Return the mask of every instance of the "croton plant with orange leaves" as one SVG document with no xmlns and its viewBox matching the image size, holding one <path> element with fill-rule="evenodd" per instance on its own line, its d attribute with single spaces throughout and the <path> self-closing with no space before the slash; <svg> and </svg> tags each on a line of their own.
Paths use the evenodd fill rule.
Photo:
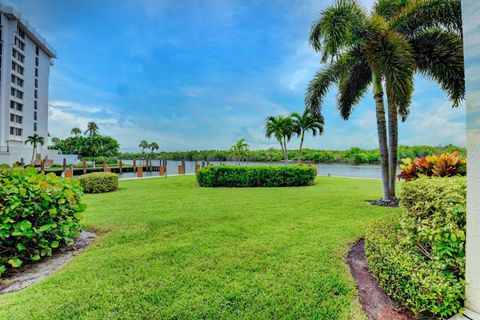
<svg viewBox="0 0 480 320">
<path fill-rule="evenodd" d="M 444 177 L 451 176 L 455 176 L 459 175 L 462 176 L 466 175 L 466 167 L 467 159 L 459 155 L 459 154 L 456 150 L 455 152 L 416 158 L 414 159 L 407 158 L 402 160 L 402 164 L 400 166 L 401 172 L 398 176 L 399 178 L 407 181 L 424 176 Z"/>
</svg>

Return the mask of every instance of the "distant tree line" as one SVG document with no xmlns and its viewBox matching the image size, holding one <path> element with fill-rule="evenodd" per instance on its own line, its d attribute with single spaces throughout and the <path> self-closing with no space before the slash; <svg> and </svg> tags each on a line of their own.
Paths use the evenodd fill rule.
<svg viewBox="0 0 480 320">
<path fill-rule="evenodd" d="M 302 149 L 301 154 L 302 161 L 318 163 L 344 163 L 367 164 L 375 164 L 380 162 L 380 154 L 378 149 L 369 150 L 353 147 L 347 150 L 324 150 Z M 169 160 L 200 161 L 204 160 L 215 161 L 238 161 L 240 157 L 238 152 L 234 147 L 234 151 L 230 150 L 201 150 L 148 153 L 122 153 L 117 156 L 121 159 L 139 159 L 143 158 Z M 430 155 L 446 153 L 457 151 L 462 155 L 466 155 L 466 148 L 453 145 L 445 146 L 399 146 L 398 153 L 398 160 L 406 158 L 412 158 Z M 284 155 L 283 150 L 275 149 L 268 149 L 266 150 L 250 150 L 241 154 L 241 159 L 245 161 L 262 162 L 277 162 L 284 161 Z M 288 151 L 289 158 L 293 159 L 298 156 L 298 150 Z"/>
</svg>

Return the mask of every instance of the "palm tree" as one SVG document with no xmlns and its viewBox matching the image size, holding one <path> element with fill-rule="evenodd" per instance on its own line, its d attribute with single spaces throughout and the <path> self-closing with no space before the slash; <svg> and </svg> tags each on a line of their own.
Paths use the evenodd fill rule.
<svg viewBox="0 0 480 320">
<path fill-rule="evenodd" d="M 298 162 L 301 162 L 301 157 L 304 139 L 305 133 L 312 130 L 312 135 L 315 137 L 318 133 L 319 135 L 323 134 L 324 128 L 324 119 L 322 115 L 318 115 L 312 114 L 309 110 L 305 110 L 302 115 L 296 112 L 291 114 L 292 119 L 293 119 L 297 134 L 300 138 L 300 142 L 298 154 Z"/>
<path fill-rule="evenodd" d="M 45 141 L 43 137 L 42 137 L 37 134 L 33 134 L 35 135 L 28 136 L 26 140 L 25 139 L 25 144 L 26 144 L 30 143 L 33 147 L 33 150 L 31 163 L 33 163 L 35 158 L 35 155 L 37 151 L 37 146 L 39 143 L 42 147 L 43 146 Z"/>
<path fill-rule="evenodd" d="M 150 148 L 152 155 L 154 151 L 159 149 L 159 145 L 155 142 L 152 142 L 149 144 L 148 145 L 149 150 Z"/>
<path fill-rule="evenodd" d="M 51 138 L 52 143 L 56 146 L 57 145 L 61 142 L 61 139 L 57 137 L 52 137 L 54 138 Z"/>
<path fill-rule="evenodd" d="M 414 71 L 424 75 L 439 83 L 451 100 L 454 108 L 458 106 L 465 96 L 464 65 L 462 33 L 461 5 L 460 0 L 435 0 L 413 1 L 382 0 L 376 3 L 374 9 L 375 13 L 387 20 L 391 30 L 404 36 L 409 43 L 415 63 L 412 67 Z M 397 108 L 395 101 L 389 94 L 390 90 L 387 83 L 386 87 L 388 104 L 389 162 L 389 168 L 390 176 L 389 180 L 391 197 L 395 199 L 395 191 L 396 173 L 398 158 L 397 152 L 398 144 L 398 115 L 404 122 L 409 114 L 409 109 Z"/>
<path fill-rule="evenodd" d="M 426 71 L 444 56 L 457 54 L 452 49 L 452 32 L 443 31 L 456 24 L 451 16 L 451 12 L 457 12 L 450 7 L 458 0 L 434 0 L 414 1 L 378 0 L 373 14 L 368 15 L 352 0 L 338 0 L 336 4 L 323 11 L 319 20 L 314 23 L 310 36 L 310 41 L 314 49 L 322 53 L 322 62 L 328 64 L 313 78 L 308 87 L 306 97 L 307 108 L 314 113 L 320 114 L 322 100 L 331 85 L 338 85 L 338 108 L 343 118 L 348 119 L 354 107 L 365 94 L 372 84 L 376 112 L 383 185 L 383 201 L 391 201 L 395 195 L 394 182 L 396 171 L 396 149 L 397 142 L 396 116 L 398 111 L 403 118 L 408 114 L 413 88 L 413 76 L 416 71 L 423 72 L 438 81 L 440 75 L 448 73 L 444 66 L 438 66 L 435 72 Z M 445 46 L 448 50 L 431 53 L 436 38 L 441 32 L 450 33 L 450 44 Z M 387 140 L 387 126 L 384 103 L 384 81 L 389 105 L 389 116 L 390 148 Z M 414 30 L 419 40 L 417 49 L 412 45 L 411 35 L 406 35 Z M 453 90 L 452 85 L 441 85 L 448 91 Z M 433 33 L 432 28 L 442 26 Z M 450 81 L 459 76 L 450 76 Z M 375 10 L 383 14 L 375 14 Z"/>
<path fill-rule="evenodd" d="M 148 149 L 149 147 L 149 143 L 145 140 L 141 140 L 139 144 L 139 148 L 140 147 L 142 151 L 140 152 L 143 154 L 145 153 L 145 149 Z"/>
<path fill-rule="evenodd" d="M 88 122 L 87 127 L 87 131 L 86 129 L 85 134 L 87 134 L 88 133 L 90 137 L 91 138 L 99 133 L 99 128 L 97 124 L 95 122 L 91 121 L 92 122 Z"/>
<path fill-rule="evenodd" d="M 249 145 L 244 138 L 240 138 L 231 148 L 231 152 L 233 153 L 235 160 L 243 161 L 246 157 L 249 151 Z"/>
<path fill-rule="evenodd" d="M 72 129 L 71 132 L 72 135 L 77 136 L 81 134 L 82 132 L 80 128 L 76 127 Z"/>
<path fill-rule="evenodd" d="M 266 130 L 266 137 L 270 139 L 273 135 L 280 144 L 283 152 L 285 165 L 289 164 L 288 163 L 288 156 L 287 143 L 291 138 L 296 131 L 293 120 L 290 116 L 284 116 L 281 115 L 277 116 L 271 116 L 267 117 L 265 128 Z"/>
</svg>

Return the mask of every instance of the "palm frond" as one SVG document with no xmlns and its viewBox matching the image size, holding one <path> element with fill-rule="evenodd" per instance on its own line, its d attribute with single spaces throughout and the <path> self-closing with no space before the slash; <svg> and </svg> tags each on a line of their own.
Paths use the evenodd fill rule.
<svg viewBox="0 0 480 320">
<path fill-rule="evenodd" d="M 320 17 L 312 26 L 309 39 L 312 46 L 317 52 L 322 52 L 322 62 L 326 62 L 329 58 L 334 58 L 341 54 L 344 48 L 352 44 L 355 37 L 355 30 L 361 26 L 366 18 L 365 14 L 361 8 L 352 0 L 339 0 L 336 4 L 321 12 Z"/>
<path fill-rule="evenodd" d="M 406 39 L 400 34 L 388 30 L 372 36 L 365 50 L 365 56 L 374 72 L 384 78 L 391 90 L 392 99 L 396 104 L 401 115 L 408 115 L 409 108 L 413 91 L 414 61 L 411 51 L 412 49 Z"/>
<path fill-rule="evenodd" d="M 395 16 L 398 15 L 401 10 L 407 5 L 407 1 L 405 0 L 377 0 L 373 8 L 373 12 L 378 15 L 381 16 L 386 19 L 390 19 Z"/>
<path fill-rule="evenodd" d="M 430 28 L 444 28 L 462 35 L 461 0 L 412 0 L 390 21 L 392 28 L 408 36 L 413 36 L 416 32 Z"/>
<path fill-rule="evenodd" d="M 464 67 L 463 46 L 462 39 L 454 33 L 440 30 L 426 30 L 416 35 L 410 42 L 414 51 L 417 70 L 428 77 L 439 83 L 452 101 L 453 107 L 457 107 L 464 98 L 465 94 Z"/>
<path fill-rule="evenodd" d="M 346 71 L 339 82 L 337 100 L 337 107 L 343 119 L 348 120 L 349 117 L 354 108 L 367 91 L 372 80 L 372 75 L 371 70 L 367 63 L 361 62 L 354 66 L 348 73 Z"/>
<path fill-rule="evenodd" d="M 348 54 L 345 54 L 335 61 L 323 67 L 314 77 L 309 83 L 306 91 L 305 100 L 306 107 L 313 115 L 320 115 L 323 99 L 331 86 L 338 83 L 345 72 L 350 69 L 350 65 L 352 64 L 352 60 Z"/>
</svg>

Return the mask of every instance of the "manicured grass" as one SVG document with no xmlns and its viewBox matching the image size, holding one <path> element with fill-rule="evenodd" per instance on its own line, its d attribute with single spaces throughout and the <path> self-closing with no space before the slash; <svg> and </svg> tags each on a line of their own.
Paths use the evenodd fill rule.
<svg viewBox="0 0 480 320">
<path fill-rule="evenodd" d="M 101 232 L 101 236 L 92 245 L 56 274 L 22 291 L 0 297 L 0 319 L 237 319 L 365 319 L 356 298 L 355 286 L 344 260 L 348 249 L 348 244 L 363 235 L 365 225 L 389 214 L 397 214 L 396 210 L 365 205 L 364 200 L 377 198 L 380 194 L 380 181 L 329 177 L 318 178 L 315 186 L 287 188 L 225 189 L 199 188 L 193 176 L 163 178 L 120 182 L 120 192 L 84 196 L 88 207 L 83 225 Z"/>
</svg>

